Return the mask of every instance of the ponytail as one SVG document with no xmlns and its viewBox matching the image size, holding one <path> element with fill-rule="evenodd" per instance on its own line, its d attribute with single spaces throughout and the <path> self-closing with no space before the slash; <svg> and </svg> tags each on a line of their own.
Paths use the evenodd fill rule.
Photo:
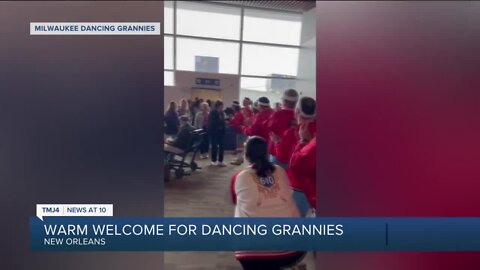
<svg viewBox="0 0 480 270">
<path fill-rule="evenodd" d="M 247 159 L 252 165 L 252 169 L 256 170 L 255 171 L 257 176 L 262 177 L 266 177 L 270 175 L 274 172 L 275 168 L 273 164 L 268 160 L 268 149 L 267 151 L 268 146 L 266 142 L 263 138 L 257 136 L 253 136 L 248 139 L 246 143 L 246 149 L 245 154 Z"/>
<path fill-rule="evenodd" d="M 260 177 L 266 177 L 270 175 L 274 172 L 275 168 L 271 162 L 265 157 L 259 157 L 258 159 L 254 160 L 252 160 L 253 166 L 252 164 L 252 168 L 256 171 L 256 175 Z"/>
</svg>

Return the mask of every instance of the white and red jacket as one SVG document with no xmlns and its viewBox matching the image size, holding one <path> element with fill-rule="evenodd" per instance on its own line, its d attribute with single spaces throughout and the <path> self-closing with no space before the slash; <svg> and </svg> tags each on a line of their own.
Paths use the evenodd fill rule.
<svg viewBox="0 0 480 270">
<path fill-rule="evenodd" d="M 288 178 L 285 171 L 280 166 L 275 166 L 275 171 L 271 176 L 264 178 L 258 177 L 252 168 L 247 168 L 236 174 L 232 177 L 231 188 L 232 202 L 236 204 L 235 211 L 235 217 L 243 218 L 246 217 L 300 217 L 299 213 L 295 203 L 292 198 L 292 192 L 288 184 Z M 235 255 L 237 259 L 277 258 L 290 256 L 296 253 L 296 251 L 236 251 Z"/>
</svg>

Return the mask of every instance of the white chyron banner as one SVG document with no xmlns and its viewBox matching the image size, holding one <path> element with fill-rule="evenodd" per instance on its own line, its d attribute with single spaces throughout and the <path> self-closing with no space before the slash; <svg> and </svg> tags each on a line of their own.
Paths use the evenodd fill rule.
<svg viewBox="0 0 480 270">
<path fill-rule="evenodd" d="M 113 216 L 113 204 L 36 204 L 36 216 L 43 221 L 43 217 L 50 216 L 62 217 L 71 216 L 69 217 L 82 216 L 88 217 L 97 216 Z"/>
<path fill-rule="evenodd" d="M 30 35 L 161 35 L 161 26 L 160 22 L 30 22 Z"/>
</svg>

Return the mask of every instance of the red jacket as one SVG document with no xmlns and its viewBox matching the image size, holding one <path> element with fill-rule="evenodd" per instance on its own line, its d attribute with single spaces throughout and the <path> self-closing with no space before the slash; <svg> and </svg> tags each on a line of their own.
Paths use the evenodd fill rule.
<svg viewBox="0 0 480 270">
<path fill-rule="evenodd" d="M 300 125 L 295 125 L 284 132 L 280 139 L 280 142 L 277 144 L 271 142 L 273 146 L 271 153 L 274 157 L 275 156 L 277 160 L 284 164 L 288 165 L 293 152 L 298 144 L 300 140 L 299 133 Z M 316 122 L 314 121 L 309 123 L 308 124 L 308 129 L 310 133 L 314 135 L 316 131 Z"/>
<path fill-rule="evenodd" d="M 243 107 L 241 110 L 242 114 L 247 118 L 249 118 L 253 117 L 253 112 L 251 108 L 247 107 Z"/>
<path fill-rule="evenodd" d="M 268 136 L 269 148 L 269 152 L 276 157 L 273 153 L 274 153 L 274 147 L 275 147 L 274 143 L 269 140 L 270 138 L 269 134 L 272 132 L 279 137 L 283 136 L 284 133 L 291 127 L 295 119 L 295 115 L 294 110 L 286 109 L 282 109 L 274 112 L 265 122 L 264 125 Z"/>
<path fill-rule="evenodd" d="M 268 142 L 268 133 L 266 133 L 266 129 L 264 127 L 264 123 L 270 116 L 273 112 L 274 111 L 270 108 L 265 108 L 267 109 L 263 109 L 254 116 L 253 121 L 251 125 L 247 127 L 244 127 L 243 130 L 244 134 L 248 136 L 259 136 L 263 138 Z"/>
<path fill-rule="evenodd" d="M 292 155 L 289 165 L 289 176 L 293 178 L 294 183 L 298 186 L 294 187 L 304 192 L 312 208 L 316 208 L 316 140 L 315 136 L 309 143 L 305 144 L 298 144 Z"/>
<path fill-rule="evenodd" d="M 238 112 L 236 112 L 233 117 L 230 121 L 230 125 L 237 133 L 241 133 L 243 132 L 242 127 L 244 124 L 245 119 L 244 114 L 240 111 Z"/>
</svg>

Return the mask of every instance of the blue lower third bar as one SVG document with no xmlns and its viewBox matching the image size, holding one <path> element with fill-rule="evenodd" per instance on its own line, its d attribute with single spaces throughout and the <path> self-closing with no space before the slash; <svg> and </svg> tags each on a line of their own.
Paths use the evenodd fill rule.
<svg viewBox="0 0 480 270">
<path fill-rule="evenodd" d="M 30 246 L 32 250 L 41 251 L 192 251 L 287 250 L 310 251 L 480 251 L 480 218 L 131 218 L 109 217 L 90 217 L 60 218 L 46 217 L 43 221 L 33 216 L 30 220 Z"/>
</svg>

